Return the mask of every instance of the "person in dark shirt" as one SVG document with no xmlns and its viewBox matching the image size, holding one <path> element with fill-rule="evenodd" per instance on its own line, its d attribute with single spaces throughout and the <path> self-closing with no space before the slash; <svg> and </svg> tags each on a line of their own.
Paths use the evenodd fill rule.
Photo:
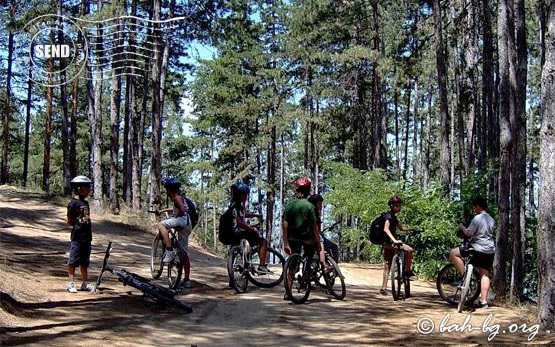
<svg viewBox="0 0 555 347">
<path fill-rule="evenodd" d="M 70 185 L 73 190 L 74 195 L 69 203 L 67 207 L 67 224 L 72 227 L 70 241 L 71 239 L 69 257 L 67 264 L 68 268 L 69 282 L 67 286 L 67 291 L 71 293 L 76 293 L 77 289 L 74 282 L 75 270 L 79 265 L 82 281 L 81 290 L 94 291 L 94 286 L 88 282 L 88 269 L 90 261 L 92 234 L 90 212 L 90 206 L 86 199 L 90 193 L 91 189 L 91 180 L 85 176 L 77 176 L 70 181 Z"/>
</svg>

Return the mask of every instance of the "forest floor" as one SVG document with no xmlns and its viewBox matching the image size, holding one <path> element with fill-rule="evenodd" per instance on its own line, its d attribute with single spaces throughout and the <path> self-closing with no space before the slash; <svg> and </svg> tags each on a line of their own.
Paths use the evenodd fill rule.
<svg viewBox="0 0 555 347">
<path fill-rule="evenodd" d="M 229 288 L 225 260 L 202 247 L 193 237 L 190 243 L 193 288 L 182 291 L 176 298 L 192 306 L 194 311 L 189 314 L 172 307 L 161 308 L 143 297 L 141 292 L 119 283 L 114 275 L 107 273 L 103 277 L 101 293 L 80 292 L 73 294 L 66 292 L 69 229 L 65 222 L 65 201 L 46 201 L 39 195 L 0 185 L 0 346 L 113 346 L 276 346 L 340 346 L 363 345 L 430 346 L 544 345 L 555 346 L 555 335 L 540 331 L 536 323 L 536 308 L 532 305 L 509 307 L 495 303 L 488 309 L 469 309 L 460 314 L 439 297 L 434 283 L 420 280 L 412 282 L 412 297 L 398 302 L 378 294 L 382 277 L 381 265 L 340 263 L 347 285 L 347 297 L 342 301 L 334 300 L 318 289 L 313 290 L 306 304 L 298 305 L 283 300 L 283 284 L 271 289 L 260 289 L 250 284 L 247 293 L 239 294 Z M 149 277 L 149 254 L 154 232 L 137 226 L 140 216 L 111 217 L 93 212 L 93 251 L 89 272 L 92 283 L 96 280 L 107 243 L 113 241 L 113 249 L 110 261 L 112 265 Z"/>
</svg>

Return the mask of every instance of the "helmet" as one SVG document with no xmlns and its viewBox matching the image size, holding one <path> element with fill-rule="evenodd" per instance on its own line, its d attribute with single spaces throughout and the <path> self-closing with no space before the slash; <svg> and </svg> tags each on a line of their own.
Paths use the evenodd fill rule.
<svg viewBox="0 0 555 347">
<path fill-rule="evenodd" d="M 250 193 L 250 187 L 246 184 L 241 182 L 237 182 L 233 187 L 234 190 L 240 192 L 248 194 Z"/>
<path fill-rule="evenodd" d="M 295 181 L 295 185 L 297 188 L 304 187 L 310 188 L 311 186 L 311 182 L 308 178 L 302 177 Z"/>
<path fill-rule="evenodd" d="M 92 182 L 88 177 L 81 175 L 74 177 L 70 182 L 70 186 L 72 187 L 87 186 L 91 186 L 89 185 L 93 183 Z"/>
<path fill-rule="evenodd" d="M 173 177 L 169 177 L 171 178 L 166 179 L 164 183 L 164 188 L 173 187 L 179 188 L 181 185 L 180 181 L 177 179 Z"/>
<path fill-rule="evenodd" d="M 397 196 L 393 196 L 389 199 L 388 204 L 391 207 L 393 204 L 398 203 L 403 203 L 402 199 Z"/>
<path fill-rule="evenodd" d="M 308 201 L 314 204 L 315 204 L 320 201 L 322 201 L 324 200 L 322 196 L 319 194 L 313 194 L 308 197 Z"/>
</svg>

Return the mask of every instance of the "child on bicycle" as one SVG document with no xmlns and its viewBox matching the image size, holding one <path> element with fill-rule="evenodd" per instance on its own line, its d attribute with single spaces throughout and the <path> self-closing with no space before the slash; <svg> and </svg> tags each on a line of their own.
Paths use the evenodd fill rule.
<svg viewBox="0 0 555 347">
<path fill-rule="evenodd" d="M 247 239 L 247 240 L 251 246 L 259 246 L 259 251 L 260 263 L 257 270 L 261 273 L 271 273 L 266 264 L 267 256 L 268 241 L 259 235 L 259 231 L 246 223 L 245 218 L 261 217 L 260 215 L 249 213 L 245 211 L 244 205 L 248 198 L 248 194 L 250 193 L 250 188 L 246 183 L 239 182 L 232 186 L 231 212 L 233 217 L 233 241 L 230 246 L 238 245 L 241 239 Z"/>
<path fill-rule="evenodd" d="M 164 183 L 164 187 L 168 195 L 172 200 L 174 204 L 173 208 L 162 209 L 158 212 L 173 212 L 174 218 L 163 220 L 158 222 L 157 226 L 166 248 L 162 262 L 169 263 L 175 258 L 176 253 L 172 247 L 169 235 L 170 229 L 174 228 L 179 234 L 178 245 L 183 251 L 183 263 L 184 277 L 183 286 L 186 288 L 192 288 L 192 283 L 190 280 L 190 262 L 188 254 L 188 240 L 192 230 L 192 226 L 191 221 L 187 212 L 187 204 L 180 192 L 181 183 L 176 178 L 170 177 Z"/>
<path fill-rule="evenodd" d="M 282 221 L 282 228 L 285 253 L 289 255 L 296 253 L 300 253 L 304 245 L 305 254 L 310 258 L 314 256 L 315 250 L 319 256 L 322 251 L 322 244 L 320 241 L 320 235 L 317 223 L 317 216 L 316 207 L 307 200 L 311 190 L 311 182 L 308 178 L 301 177 L 295 181 L 296 191 L 295 193 L 296 199 L 288 203 L 283 214 Z M 288 299 L 286 294 L 283 299 Z M 289 277 L 286 281 L 292 281 Z M 325 259 L 320 259 L 321 263 Z"/>
<path fill-rule="evenodd" d="M 474 248 L 474 255 L 472 259 L 472 264 L 478 268 L 481 287 L 480 299 L 479 303 L 480 307 L 485 308 L 489 307 L 487 300 L 490 286 L 489 269 L 492 267 L 495 253 L 495 243 L 493 239 L 493 234 L 495 227 L 495 220 L 487 212 L 487 202 L 485 198 L 481 197 L 475 197 L 472 202 L 472 208 L 475 215 L 467 229 L 463 224 L 459 224 L 458 229 L 462 234 L 457 233 L 461 237 L 466 237 L 470 238 L 469 243 L 451 250 L 450 255 L 451 261 L 461 275 L 464 273 L 464 262 L 463 258 L 469 255 L 469 247 Z"/>
<path fill-rule="evenodd" d="M 68 267 L 69 282 L 67 288 L 68 292 L 73 293 L 77 292 L 74 281 L 76 267 L 79 266 L 82 280 L 81 290 L 91 291 L 94 290 L 94 286 L 88 282 L 88 268 L 90 261 L 92 234 L 89 203 L 86 199 L 90 193 L 91 189 L 91 180 L 85 176 L 77 176 L 70 181 L 70 187 L 72 188 L 74 195 L 67 206 L 67 224 L 72 227 L 70 239 L 71 239 L 69 258 L 67 263 Z"/>
<path fill-rule="evenodd" d="M 390 292 L 386 289 L 392 261 L 395 251 L 395 244 L 402 243 L 401 249 L 405 254 L 405 262 L 404 277 L 408 277 L 411 280 L 416 280 L 415 274 L 411 267 L 412 263 L 413 249 L 409 246 L 396 238 L 396 230 L 408 232 L 415 230 L 399 224 L 396 214 L 397 215 L 401 210 L 402 199 L 396 196 L 392 196 L 388 202 L 390 209 L 391 210 L 384 215 L 385 220 L 384 229 L 386 235 L 386 240 L 383 244 L 384 256 L 384 266 L 382 286 L 379 292 L 382 295 L 390 295 Z"/>
</svg>

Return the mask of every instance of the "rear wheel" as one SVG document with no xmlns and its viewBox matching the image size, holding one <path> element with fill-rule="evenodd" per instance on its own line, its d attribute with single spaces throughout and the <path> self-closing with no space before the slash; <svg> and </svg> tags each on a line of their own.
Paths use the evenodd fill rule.
<svg viewBox="0 0 555 347">
<path fill-rule="evenodd" d="M 462 277 L 456 269 L 453 264 L 447 264 L 439 271 L 436 283 L 437 290 L 441 297 L 451 305 L 458 305 L 460 300 L 461 292 L 460 288 L 463 282 Z M 478 297 L 480 289 L 477 270 L 473 269 L 473 275 L 470 282 L 470 294 L 466 297 L 468 297 L 466 304 L 474 301 Z"/>
<path fill-rule="evenodd" d="M 326 255 L 326 262 L 327 272 L 325 268 L 323 276 L 330 294 L 335 298 L 339 300 L 345 299 L 346 292 L 346 288 L 344 278 L 337 264 L 334 260 L 330 255 Z"/>
<path fill-rule="evenodd" d="M 159 233 L 154 238 L 151 249 L 150 265 L 151 275 L 153 279 L 158 279 L 161 275 L 163 270 L 164 264 L 162 260 L 164 251 L 164 244 Z"/>
<path fill-rule="evenodd" d="M 259 272 L 258 267 L 261 262 L 258 253 L 252 254 L 251 265 L 251 271 L 247 273 L 252 283 L 262 288 L 271 288 L 279 284 L 283 280 L 283 276 L 285 259 L 279 252 L 271 248 L 268 248 L 267 253 L 269 261 L 265 262 L 271 273 Z"/>
<path fill-rule="evenodd" d="M 285 272 L 284 281 L 286 293 L 293 303 L 298 304 L 302 304 L 307 300 L 311 290 L 310 278 L 306 272 L 308 269 L 305 268 L 306 264 L 303 259 L 299 254 L 292 254 L 285 263 Z"/>
<path fill-rule="evenodd" d="M 168 285 L 170 289 L 177 289 L 179 285 L 182 276 L 183 268 L 183 251 L 178 247 L 175 249 L 176 253 L 175 257 L 173 261 L 167 264 Z"/>
<path fill-rule="evenodd" d="M 230 283 L 233 288 L 239 293 L 243 293 L 247 290 L 248 280 L 247 269 L 245 269 L 245 266 L 242 247 L 237 245 L 238 246 L 233 246 L 230 250 L 228 260 L 228 274 L 230 279 Z"/>
</svg>

